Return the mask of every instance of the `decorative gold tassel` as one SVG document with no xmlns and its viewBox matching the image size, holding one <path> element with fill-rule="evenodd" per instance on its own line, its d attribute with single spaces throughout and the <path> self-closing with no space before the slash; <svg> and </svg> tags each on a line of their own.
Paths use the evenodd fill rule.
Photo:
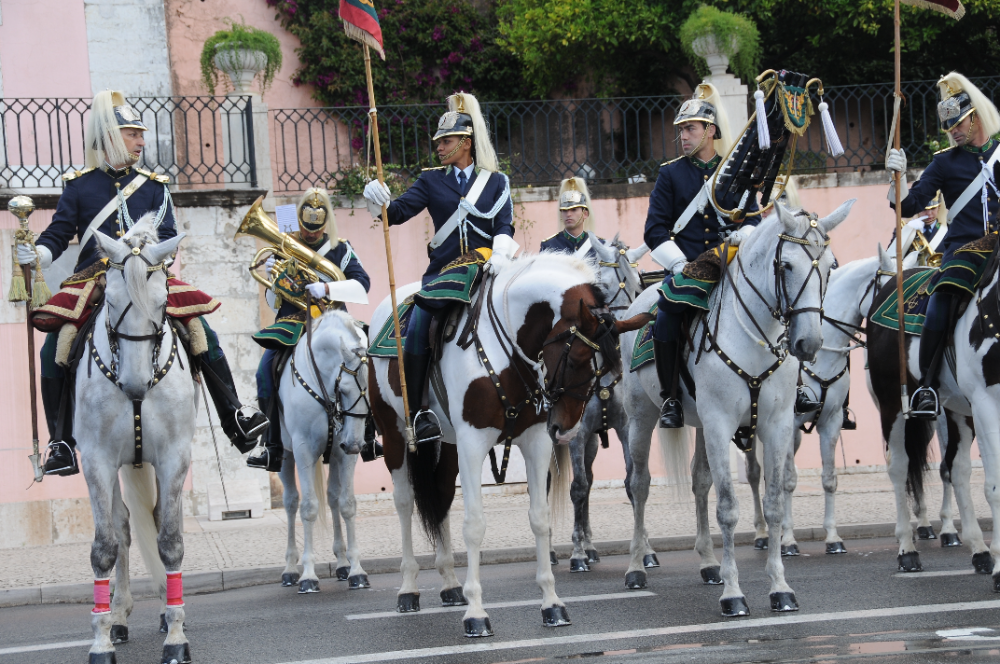
<svg viewBox="0 0 1000 664">
<path fill-rule="evenodd" d="M 12 258 L 13 270 L 12 268 L 11 284 L 8 296 L 8 302 L 26 302 L 29 298 L 26 288 L 25 280 L 21 268 L 16 259 L 16 246 Z"/>
<path fill-rule="evenodd" d="M 42 270 L 38 268 L 36 263 L 32 289 L 32 309 L 36 309 L 45 305 L 52 297 L 52 293 L 45 281 L 44 275 Z"/>
</svg>

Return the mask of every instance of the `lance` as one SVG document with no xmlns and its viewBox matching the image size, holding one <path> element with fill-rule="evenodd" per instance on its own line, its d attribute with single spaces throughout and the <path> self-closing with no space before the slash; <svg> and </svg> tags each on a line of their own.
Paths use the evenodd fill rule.
<svg viewBox="0 0 1000 664">
<path fill-rule="evenodd" d="M 909 418 L 908 380 L 906 338 L 904 320 L 904 292 L 901 197 L 901 173 L 894 171 L 893 176 L 895 188 L 896 238 L 896 288 L 898 320 L 898 352 L 901 404 L 901 411 L 905 418 Z M 899 151 L 901 144 L 900 129 L 901 81 L 900 0 L 894 0 L 895 75 L 893 133 L 893 147 Z"/>
<path fill-rule="evenodd" d="M 16 265 L 16 244 L 34 244 L 34 236 L 28 227 L 28 217 L 35 209 L 32 199 L 26 196 L 16 196 L 9 201 L 7 210 L 18 218 L 20 227 L 14 234 L 14 250 L 12 258 L 14 264 L 12 282 L 8 300 L 12 302 L 25 301 L 26 307 L 29 389 L 29 396 L 32 438 L 32 454 L 28 456 L 34 470 L 34 482 L 42 482 L 44 475 L 40 460 L 37 414 L 37 397 L 34 334 L 30 316 L 32 309 L 32 284 L 31 265 Z M 40 290 L 35 293 L 36 301 L 42 294 Z M 18 266 L 22 273 L 18 275 Z"/>
</svg>

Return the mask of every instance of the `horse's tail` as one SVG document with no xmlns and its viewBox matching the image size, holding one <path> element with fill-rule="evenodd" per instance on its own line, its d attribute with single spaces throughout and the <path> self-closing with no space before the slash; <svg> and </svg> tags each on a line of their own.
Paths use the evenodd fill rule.
<svg viewBox="0 0 1000 664">
<path fill-rule="evenodd" d="M 552 530 L 556 530 L 557 525 L 561 523 L 568 513 L 570 489 L 572 478 L 572 468 L 569 445 L 560 444 L 553 446 L 553 454 L 549 465 L 550 488 L 549 493 L 550 515 L 550 526 Z"/>
<path fill-rule="evenodd" d="M 690 431 L 688 427 L 666 429 L 657 427 L 656 431 L 658 436 L 665 476 L 668 486 L 677 499 L 687 499 L 690 495 L 691 476 L 690 471 L 691 454 L 690 445 Z"/>
<path fill-rule="evenodd" d="M 933 422 L 915 418 L 905 419 L 904 430 L 904 446 L 908 459 L 906 490 L 918 504 L 922 500 L 923 492 L 923 479 L 924 473 L 927 469 L 928 449 L 933 432 Z"/>
<path fill-rule="evenodd" d="M 457 474 L 457 447 L 440 442 L 434 445 L 424 444 L 420 446 L 417 452 L 406 451 L 406 462 L 415 502 L 422 526 L 431 544 L 437 544 L 442 534 L 442 524 L 448 515 L 454 496 L 454 485 Z"/>
<path fill-rule="evenodd" d="M 313 485 L 315 497 L 318 503 L 317 514 L 317 526 L 320 534 L 329 536 L 331 532 L 331 524 L 328 516 L 327 495 L 327 475 L 325 475 L 323 469 L 324 465 L 320 459 L 317 459 L 314 465 L 314 480 Z M 334 518 L 339 518 L 335 513 Z"/>
<path fill-rule="evenodd" d="M 122 497 L 129 511 L 130 529 L 144 562 L 161 597 L 166 598 L 166 571 L 159 554 L 157 538 L 158 530 L 154 514 L 157 503 L 157 485 L 154 467 L 147 463 L 139 469 L 124 467 L 120 470 L 122 481 Z"/>
</svg>

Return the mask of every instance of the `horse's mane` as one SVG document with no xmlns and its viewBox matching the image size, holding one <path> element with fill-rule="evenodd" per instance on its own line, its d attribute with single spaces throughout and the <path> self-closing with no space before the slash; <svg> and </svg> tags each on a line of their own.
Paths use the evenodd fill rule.
<svg viewBox="0 0 1000 664">
<path fill-rule="evenodd" d="M 162 303 L 155 303 L 151 301 L 149 291 L 146 264 L 139 260 L 125 261 L 123 273 L 129 297 L 134 307 L 148 320 L 155 321 L 159 315 L 158 310 Z M 125 235 L 119 242 L 128 246 L 135 247 L 156 245 L 159 241 L 158 233 L 154 223 L 156 214 L 151 212 L 142 216 Z"/>
<path fill-rule="evenodd" d="M 536 265 L 557 270 L 569 270 L 578 274 L 583 281 L 593 283 L 597 280 L 596 265 L 592 260 L 580 259 L 571 254 L 555 251 L 545 250 L 536 254 L 528 253 L 523 253 L 515 259 L 501 265 L 499 272 L 501 274 L 508 270 L 527 268 Z"/>
<path fill-rule="evenodd" d="M 339 309 L 330 309 L 315 321 L 315 331 L 334 322 L 338 322 L 348 329 L 356 332 L 354 348 L 367 348 L 367 341 L 362 330 L 357 324 L 356 319 L 347 312 Z"/>
</svg>

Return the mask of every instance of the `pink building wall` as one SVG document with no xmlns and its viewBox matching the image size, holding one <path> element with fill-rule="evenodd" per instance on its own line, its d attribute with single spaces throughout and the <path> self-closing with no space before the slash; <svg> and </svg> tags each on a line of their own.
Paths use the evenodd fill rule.
<svg viewBox="0 0 1000 664">
<path fill-rule="evenodd" d="M 3 0 L 3 23 L 0 27 L 0 64 L 3 74 L 3 97 L 90 97 L 91 91 L 84 7 L 83 1 L 71 2 L 64 0 Z"/>
</svg>

